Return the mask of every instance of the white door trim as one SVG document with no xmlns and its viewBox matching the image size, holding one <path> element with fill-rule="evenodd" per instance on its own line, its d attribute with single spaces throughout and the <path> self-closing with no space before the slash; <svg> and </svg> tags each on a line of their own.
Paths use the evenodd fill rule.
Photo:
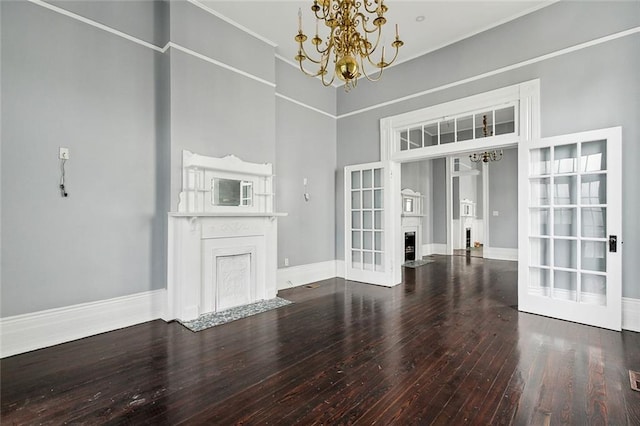
<svg viewBox="0 0 640 426">
<path fill-rule="evenodd" d="M 380 119 L 380 161 L 387 161 L 397 165 L 397 180 L 401 180 L 399 163 L 438 158 L 467 153 L 471 150 L 501 148 L 521 145 L 540 138 L 540 79 L 534 79 L 529 81 L 425 108 Z M 395 139 L 399 129 L 409 127 L 413 124 L 453 115 L 458 115 L 464 112 L 498 105 L 518 101 L 518 119 L 516 125 L 516 137 L 509 135 L 498 136 L 486 140 L 466 141 L 401 152 L 394 151 L 399 142 Z M 446 172 L 446 194 L 447 200 L 451 198 L 450 175 L 450 168 L 447 161 Z M 387 188 L 393 200 L 400 200 L 400 185 Z M 450 222 L 447 219 L 447 253 L 452 253 Z M 399 270 L 402 262 L 400 255 L 396 255 L 393 267 Z M 401 235 L 401 226 L 399 218 L 393 234 Z M 446 203 L 447 217 L 451 216 L 449 203 Z M 488 215 L 488 197 L 485 204 L 485 210 Z M 485 217 L 485 227 L 488 227 L 488 217 Z M 489 230 L 485 228 L 485 240 Z"/>
<path fill-rule="evenodd" d="M 394 116 L 387 117 L 380 119 L 380 155 L 381 161 L 390 160 L 400 162 L 404 162 L 443 157 L 463 153 L 472 150 L 510 146 L 540 138 L 540 79 L 535 79 L 526 82 L 486 92 Z M 398 143 L 396 136 L 398 130 L 407 128 L 419 123 L 451 116 L 456 116 L 469 111 L 495 107 L 499 105 L 518 102 L 519 118 L 516 123 L 516 137 L 509 135 L 495 136 L 487 140 L 480 140 L 460 142 L 433 146 L 416 150 L 402 151 L 396 150 Z"/>
</svg>

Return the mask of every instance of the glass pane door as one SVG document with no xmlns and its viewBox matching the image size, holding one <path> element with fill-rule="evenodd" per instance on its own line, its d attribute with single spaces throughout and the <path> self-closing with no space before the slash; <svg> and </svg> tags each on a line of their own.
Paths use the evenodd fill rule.
<svg viewBox="0 0 640 426">
<path fill-rule="evenodd" d="M 609 235 L 619 236 L 621 217 L 620 192 L 621 180 L 619 167 L 607 167 L 621 164 L 611 159 L 620 155 L 619 138 L 614 130 L 609 133 L 601 131 L 547 139 L 539 146 L 528 150 L 526 157 L 528 161 L 525 192 L 529 195 L 526 201 L 526 241 L 522 241 L 527 247 L 528 254 L 526 270 L 521 269 L 519 303 L 521 310 L 613 329 L 620 329 L 621 284 L 620 279 L 620 253 L 609 249 Z M 523 289 L 523 280 L 528 284 Z"/>
<path fill-rule="evenodd" d="M 391 269 L 391 264 L 386 248 L 388 232 L 385 215 L 387 210 L 385 205 L 388 198 L 385 187 L 385 183 L 389 178 L 388 170 L 380 162 L 361 165 L 345 167 L 345 274 L 347 279 L 385 285 L 389 285 L 389 273 Z"/>
</svg>

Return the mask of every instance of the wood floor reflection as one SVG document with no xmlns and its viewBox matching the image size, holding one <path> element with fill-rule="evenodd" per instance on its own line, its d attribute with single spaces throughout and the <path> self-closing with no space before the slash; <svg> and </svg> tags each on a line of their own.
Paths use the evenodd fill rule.
<svg viewBox="0 0 640 426">
<path fill-rule="evenodd" d="M 239 424 L 445 424 L 452 425 L 467 424 L 584 424 L 640 425 L 640 393 L 630 390 L 628 369 L 640 370 L 640 333 L 610 331 L 517 312 L 516 263 L 457 256 L 438 256 L 435 263 L 404 271 L 404 284 L 390 289 L 336 279 L 324 281 L 316 288 L 299 287 L 278 293 L 296 304 L 196 333 L 176 324 L 156 321 L 1 360 L 1 424 Z"/>
</svg>

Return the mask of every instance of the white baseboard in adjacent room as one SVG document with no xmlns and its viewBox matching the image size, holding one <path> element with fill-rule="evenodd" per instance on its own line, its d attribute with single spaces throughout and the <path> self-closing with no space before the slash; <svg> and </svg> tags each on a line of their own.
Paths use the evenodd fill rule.
<svg viewBox="0 0 640 426">
<path fill-rule="evenodd" d="M 447 245 L 445 244 L 431 243 L 427 244 L 423 244 L 421 254 L 422 256 L 426 256 L 434 254 L 441 255 L 446 255 L 447 253 Z"/>
<path fill-rule="evenodd" d="M 277 289 L 280 290 L 300 286 L 314 282 L 336 277 L 336 263 L 335 259 L 330 261 L 320 262 L 316 263 L 296 266 L 278 269 L 276 277 L 277 283 Z"/>
<path fill-rule="evenodd" d="M 483 257 L 487 259 L 501 260 L 518 261 L 518 248 L 505 248 L 493 247 L 483 246 Z"/>
<path fill-rule="evenodd" d="M 640 299 L 622 297 L 622 328 L 631 331 L 640 332 Z"/>
<path fill-rule="evenodd" d="M 99 301 L 8 317 L 0 319 L 0 358 L 6 357 L 118 329 L 164 317 L 167 304 L 167 294 L 166 289 L 161 289 Z"/>
</svg>

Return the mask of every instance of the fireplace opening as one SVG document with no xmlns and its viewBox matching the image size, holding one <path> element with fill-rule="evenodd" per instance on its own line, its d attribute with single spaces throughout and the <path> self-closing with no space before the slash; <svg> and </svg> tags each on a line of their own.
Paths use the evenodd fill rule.
<svg viewBox="0 0 640 426">
<path fill-rule="evenodd" d="M 466 228 L 465 231 L 466 238 L 465 247 L 467 250 L 471 249 L 471 228 Z"/>
<path fill-rule="evenodd" d="M 405 262 L 410 261 L 415 261 L 416 253 L 416 246 L 415 248 L 416 240 L 416 232 L 405 232 Z"/>
</svg>

